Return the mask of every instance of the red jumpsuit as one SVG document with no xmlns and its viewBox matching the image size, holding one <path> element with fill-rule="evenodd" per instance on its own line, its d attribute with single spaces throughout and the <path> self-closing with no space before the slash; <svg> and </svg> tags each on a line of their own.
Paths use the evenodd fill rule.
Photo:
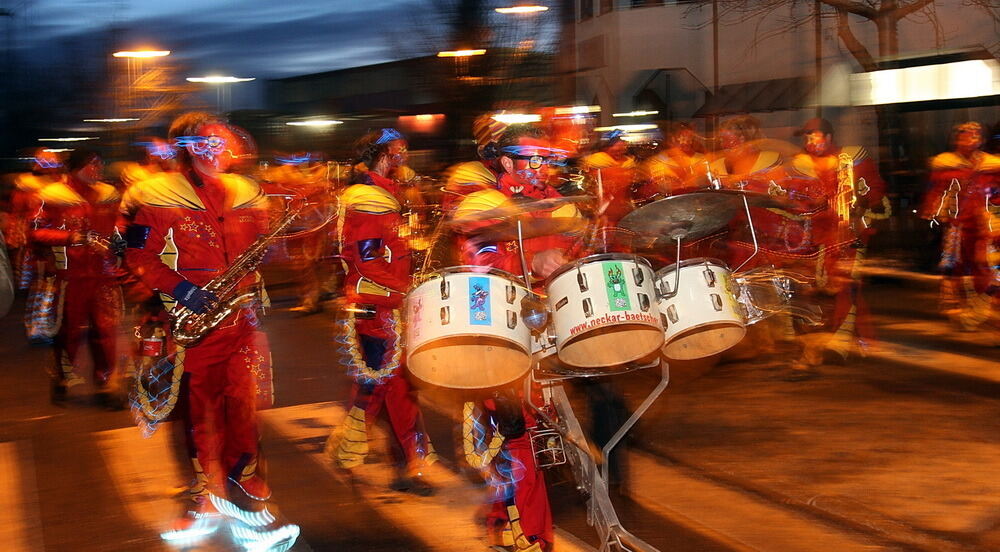
<svg viewBox="0 0 1000 552">
<path fill-rule="evenodd" d="M 995 297 L 1000 296 L 995 288 L 999 283 L 993 262 L 988 259 L 995 229 L 991 232 L 991 211 L 1000 200 L 1000 157 L 977 151 L 967 158 L 954 152 L 941 153 L 931 160 L 931 187 L 924 199 L 920 214 L 924 218 L 946 226 L 940 267 L 945 277 L 942 283 L 942 302 L 948 314 L 955 314 L 964 328 L 973 329 L 992 316 L 990 293 Z M 965 295 L 965 304 L 959 299 Z"/>
<path fill-rule="evenodd" d="M 401 334 L 401 305 L 411 281 L 411 253 L 406 239 L 399 235 L 399 228 L 403 225 L 396 182 L 373 172 L 366 172 L 366 183 L 350 186 L 341 195 L 341 215 L 338 220 L 338 229 L 345 266 L 344 294 L 348 305 L 344 330 L 339 338 L 348 357 L 351 372 L 355 379 L 352 389 L 351 407 L 342 432 L 330 441 L 330 453 L 342 468 L 352 468 L 362 463 L 368 452 L 367 430 L 384 407 L 388 415 L 393 432 L 404 454 L 411 476 L 423 466 L 436 460 L 433 448 L 424 430 L 415 393 L 406 375 Z"/>
<path fill-rule="evenodd" d="M 107 251 L 86 244 L 73 241 L 73 236 L 94 232 L 106 239 L 114 233 L 120 196 L 114 187 L 101 183 L 90 185 L 70 177 L 65 181 L 48 185 L 39 192 L 40 208 L 34 222 L 33 240 L 38 244 L 51 247 L 57 284 L 59 288 L 57 310 L 58 331 L 55 341 L 55 364 L 54 379 L 63 385 L 73 382 L 75 369 L 79 366 L 78 349 L 88 335 L 93 362 L 94 383 L 104 388 L 112 377 L 117 358 L 115 353 L 118 327 L 122 312 L 122 296 L 116 277 L 117 260 Z"/>
<path fill-rule="evenodd" d="M 191 179 L 177 172 L 163 172 L 130 188 L 122 209 L 130 220 L 126 233 L 126 264 L 150 287 L 168 295 L 183 279 L 202 287 L 222 272 L 268 228 L 267 200 L 257 183 L 250 179 L 232 174 L 221 174 L 199 186 L 193 185 Z M 258 471 L 258 434 L 255 415 L 258 396 L 270 397 L 271 366 L 266 337 L 260 329 L 255 305 L 248 305 L 234 313 L 189 349 L 177 348 L 175 364 L 182 369 L 186 383 L 188 411 L 186 415 L 198 484 L 192 490 L 195 494 L 209 486 L 219 493 L 224 476 L 238 485 L 251 497 L 262 500 L 269 496 L 269 491 Z M 255 273 L 244 276 L 239 286 L 257 285 L 260 276 Z M 174 305 L 166 296 L 165 305 L 168 310 Z"/>
<path fill-rule="evenodd" d="M 529 434 L 525 432 L 517 437 L 504 439 L 500 451 L 493 459 L 491 477 L 495 492 L 492 508 L 487 517 L 487 527 L 492 545 L 513 546 L 518 550 L 549 550 L 553 541 L 552 519 L 543 475 L 536 465 Z M 462 238 L 461 248 L 463 265 L 486 266 L 518 274 L 522 272 L 517 242 L 486 243 L 472 238 Z M 573 240 L 560 236 L 543 236 L 524 240 L 526 257 L 529 267 L 535 254 L 548 249 L 561 248 L 565 251 L 571 247 Z M 500 192 L 507 197 L 519 194 L 538 199 L 558 197 L 558 192 L 551 188 L 526 190 L 511 184 L 512 178 L 504 174 L 499 181 Z M 522 403 L 521 410 L 524 427 L 529 428 L 536 424 L 530 409 Z M 498 425 L 496 403 L 492 400 L 485 400 L 481 406 Z M 480 192 L 484 209 L 494 201 L 485 196 L 488 192 Z M 473 202 L 478 198 L 471 194 L 468 199 Z M 537 216 L 551 216 L 545 212 Z M 464 210 L 460 204 L 459 214 Z"/>
<path fill-rule="evenodd" d="M 833 332 L 833 337 L 825 346 L 827 350 L 846 357 L 855 344 L 864 346 L 866 341 L 874 339 L 874 332 L 866 304 L 861 293 L 861 282 L 856 273 L 863 259 L 866 244 L 874 232 L 873 221 L 889 217 L 891 208 L 885 193 L 885 185 L 877 171 L 877 167 L 864 148 L 855 146 L 837 148 L 821 157 L 802 152 L 792 159 L 788 169 L 790 177 L 800 179 L 797 192 L 803 197 L 826 200 L 826 206 L 808 216 L 809 231 L 803 239 L 817 248 L 815 267 L 816 288 L 834 296 L 833 312 L 828 321 L 828 329 Z M 853 182 L 849 184 L 846 177 L 849 166 L 853 174 Z"/>
<path fill-rule="evenodd" d="M 8 248 L 15 252 L 11 260 L 17 289 L 28 291 L 24 322 L 27 336 L 31 342 L 45 343 L 52 339 L 58 329 L 55 315 L 57 294 L 57 288 L 50 259 L 41 246 L 30 239 L 30 225 L 39 209 L 39 191 L 46 186 L 61 181 L 62 177 L 58 175 L 37 175 L 33 173 L 22 173 L 15 178 L 10 203 L 10 211 L 5 231 Z"/>
</svg>

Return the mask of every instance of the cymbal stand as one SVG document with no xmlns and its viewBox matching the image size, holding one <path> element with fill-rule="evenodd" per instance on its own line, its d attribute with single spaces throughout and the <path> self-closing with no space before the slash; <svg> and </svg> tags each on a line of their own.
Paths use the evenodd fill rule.
<svg viewBox="0 0 1000 552">
<path fill-rule="evenodd" d="M 572 467 L 579 489 L 590 497 L 587 502 L 588 512 L 587 519 L 589 524 L 597 530 L 602 542 L 599 552 L 660 552 L 656 548 L 630 532 L 622 526 L 610 497 L 608 486 L 610 453 L 652 405 L 669 383 L 669 365 L 661 360 L 661 380 L 630 417 L 618 430 L 603 448 L 600 467 L 594 456 L 562 385 L 551 384 L 550 389 L 552 403 L 558 418 L 555 422 L 542 410 L 537 407 L 530 401 L 526 401 L 536 413 L 551 427 L 556 429 L 571 446 L 565 452 Z M 530 380 L 526 379 L 526 386 L 530 387 Z"/>
<path fill-rule="evenodd" d="M 737 267 L 732 271 L 733 273 L 737 272 L 758 254 L 759 250 L 759 246 L 747 197 L 746 195 L 741 195 L 747 219 L 748 227 L 749 227 L 753 243 L 753 252 Z"/>
</svg>

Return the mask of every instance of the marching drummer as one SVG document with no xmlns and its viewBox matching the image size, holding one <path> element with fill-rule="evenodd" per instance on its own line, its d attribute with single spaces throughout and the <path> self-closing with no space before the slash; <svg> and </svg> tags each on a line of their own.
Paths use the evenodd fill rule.
<svg viewBox="0 0 1000 552">
<path fill-rule="evenodd" d="M 479 455 L 467 451 L 467 459 L 476 467 L 486 470 L 494 491 L 492 508 L 487 517 L 487 528 L 490 544 L 497 550 L 546 551 L 551 549 L 553 541 L 552 519 L 543 475 L 538 468 L 532 451 L 528 429 L 536 423 L 526 398 L 512 388 L 497 389 L 478 406 L 493 422 L 484 426 L 496 428 L 492 437 L 472 434 L 475 429 L 485 427 L 469 420 L 474 409 L 471 403 L 466 405 L 465 439 L 468 444 L 480 440 L 491 444 Z M 471 193 L 457 207 L 454 216 L 458 219 L 495 208 L 517 198 L 545 199 L 559 197 L 559 193 L 547 185 L 549 165 L 559 160 L 560 152 L 549 147 L 538 129 L 515 124 L 505 130 L 496 143 L 496 166 L 498 170 L 498 189 L 486 189 Z M 492 240 L 477 237 L 472 229 L 465 228 L 472 235 L 463 239 L 461 245 L 462 264 L 498 268 L 514 273 L 522 273 L 517 242 Z M 568 237 L 557 235 L 524 239 L 524 254 L 532 277 L 542 279 L 567 262 L 565 253 L 572 244 Z M 575 207 L 568 205 L 547 213 L 536 213 L 536 217 L 578 216 Z"/>
<path fill-rule="evenodd" d="M 349 187 L 341 194 L 341 213 L 338 219 L 337 235 L 345 266 L 344 290 L 347 302 L 340 336 L 354 380 L 350 410 L 343 426 L 331 434 L 326 451 L 341 468 L 350 469 L 362 464 L 369 451 L 367 430 L 384 407 L 396 438 L 406 458 L 405 469 L 390 486 L 395 490 L 426 496 L 433 494 L 434 488 L 425 477 L 425 468 L 437 458 L 425 432 L 415 393 L 406 377 L 402 349 L 400 306 L 411 282 L 411 253 L 406 239 L 398 234 L 404 222 L 401 213 L 401 186 L 390 176 L 403 167 L 407 157 L 407 143 L 402 134 L 390 127 L 364 135 L 356 145 L 357 153 L 367 170 L 359 174 L 359 183 Z"/>
</svg>

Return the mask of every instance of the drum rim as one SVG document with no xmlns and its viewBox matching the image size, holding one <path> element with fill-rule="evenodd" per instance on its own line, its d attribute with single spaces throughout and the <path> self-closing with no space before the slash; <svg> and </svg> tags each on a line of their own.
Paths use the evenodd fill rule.
<svg viewBox="0 0 1000 552">
<path fill-rule="evenodd" d="M 409 292 L 414 291 L 426 283 L 448 274 L 471 274 L 479 276 L 486 275 L 492 275 L 501 277 L 513 283 L 522 289 L 527 290 L 522 280 L 518 277 L 511 273 L 498 268 L 479 265 L 457 265 L 455 266 L 442 268 L 429 273 L 429 276 L 422 280 L 414 283 Z"/>
<path fill-rule="evenodd" d="M 623 260 L 636 261 L 637 263 L 646 265 L 652 271 L 652 265 L 647 259 L 637 254 L 614 252 L 612 253 L 603 253 L 590 255 L 570 262 L 556 269 L 546 280 L 546 286 L 554 282 L 554 280 L 566 273 L 581 265 L 612 260 Z"/>
<path fill-rule="evenodd" d="M 698 257 L 681 261 L 679 265 L 671 264 L 661 268 L 654 273 L 654 277 L 658 279 L 662 275 L 672 273 L 676 265 L 678 270 L 691 266 L 706 264 L 718 267 L 732 273 L 731 270 L 725 262 L 719 259 L 710 257 Z"/>
</svg>

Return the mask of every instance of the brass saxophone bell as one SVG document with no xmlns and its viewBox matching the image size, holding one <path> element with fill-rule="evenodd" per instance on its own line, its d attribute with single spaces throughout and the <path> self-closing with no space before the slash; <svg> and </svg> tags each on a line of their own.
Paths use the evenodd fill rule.
<svg viewBox="0 0 1000 552">
<path fill-rule="evenodd" d="M 521 317 L 527 327 L 534 333 L 540 333 L 548 325 L 549 319 L 549 314 L 545 304 L 534 293 L 530 292 L 521 299 Z"/>
</svg>

